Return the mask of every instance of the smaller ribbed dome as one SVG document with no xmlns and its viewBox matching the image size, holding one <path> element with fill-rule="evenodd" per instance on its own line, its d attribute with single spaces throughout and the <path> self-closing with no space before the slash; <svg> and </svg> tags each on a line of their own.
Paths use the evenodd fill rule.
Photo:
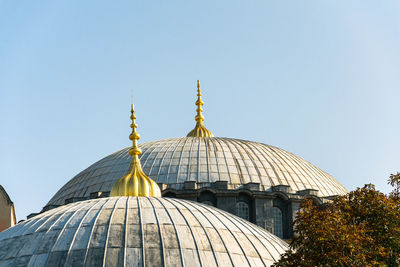
<svg viewBox="0 0 400 267">
<path fill-rule="evenodd" d="M 268 232 L 246 221 L 228 213 L 206 205 L 178 199 L 137 197 L 111 197 L 73 203 L 43 213 L 0 233 L 0 266 L 151 266 L 269 266 L 280 258 L 287 248 L 286 243 Z"/>
</svg>

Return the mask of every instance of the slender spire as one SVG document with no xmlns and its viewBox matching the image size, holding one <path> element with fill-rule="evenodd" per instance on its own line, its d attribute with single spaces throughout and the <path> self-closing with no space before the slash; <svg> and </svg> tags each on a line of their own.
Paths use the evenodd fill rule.
<svg viewBox="0 0 400 267">
<path fill-rule="evenodd" d="M 136 118 L 134 110 L 134 106 L 132 103 L 131 110 L 131 117 L 132 122 L 130 126 L 132 128 L 132 132 L 129 137 L 132 142 L 132 146 L 129 151 L 129 153 L 132 157 L 128 173 L 126 174 L 116 181 L 111 191 L 111 196 L 138 196 L 157 197 L 161 197 L 161 192 L 156 182 L 146 176 L 142 169 L 140 161 L 139 156 L 142 152 L 137 143 L 141 136 L 136 132 L 137 125 L 135 122 Z"/>
<path fill-rule="evenodd" d="M 197 81 L 197 94 L 198 98 L 195 104 L 196 104 L 197 108 L 196 110 L 197 114 L 196 118 L 195 116 L 195 121 L 200 124 L 203 124 L 204 118 L 202 114 L 203 108 L 202 110 L 202 105 L 203 107 L 204 103 L 201 98 L 201 92 L 200 83 L 198 79 Z"/>
<path fill-rule="evenodd" d="M 203 111 L 202 107 L 204 103 L 201 98 L 202 94 L 201 93 L 200 83 L 198 79 L 197 82 L 197 94 L 198 98 L 195 104 L 196 104 L 197 108 L 196 110 L 197 114 L 195 118 L 196 124 L 195 128 L 190 132 L 188 133 L 187 137 L 213 137 L 213 134 L 207 129 L 205 127 L 203 123 L 204 119 L 204 115 L 203 117 L 202 112 Z"/>
</svg>

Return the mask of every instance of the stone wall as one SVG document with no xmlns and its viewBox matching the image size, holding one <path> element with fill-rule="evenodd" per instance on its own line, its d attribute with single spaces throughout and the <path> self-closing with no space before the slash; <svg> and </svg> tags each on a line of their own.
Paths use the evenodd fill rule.
<svg viewBox="0 0 400 267">
<path fill-rule="evenodd" d="M 230 188 L 226 181 L 221 181 L 205 184 L 194 181 L 185 181 L 182 189 L 176 189 L 168 184 L 160 183 L 159 184 L 163 197 L 179 198 L 197 202 L 213 206 L 243 218 L 237 211 L 237 205 L 239 202 L 246 203 L 248 207 L 248 215 L 247 220 L 277 235 L 281 238 L 288 240 L 293 237 L 293 225 L 296 215 L 300 208 L 300 202 L 306 198 L 310 198 L 318 205 L 330 201 L 330 197 L 320 197 L 317 190 L 313 189 L 309 189 L 293 192 L 288 185 L 280 185 L 271 187 L 269 190 L 262 190 L 259 183 L 248 183 L 243 185 L 239 188 Z M 275 207 L 279 209 L 281 213 L 281 233 L 279 236 L 275 231 L 274 211 Z M 91 199 L 100 198 L 109 196 L 109 192 L 93 192 L 89 195 Z M 77 197 L 65 199 L 65 204 L 81 201 L 88 198 Z M 57 207 L 56 205 L 49 205 L 44 208 L 42 212 Z M 34 217 L 36 213 L 27 217 Z"/>
<path fill-rule="evenodd" d="M 2 186 L 0 184 L 0 232 L 16 224 L 16 220 L 15 215 L 14 206 L 8 195 Z"/>
</svg>

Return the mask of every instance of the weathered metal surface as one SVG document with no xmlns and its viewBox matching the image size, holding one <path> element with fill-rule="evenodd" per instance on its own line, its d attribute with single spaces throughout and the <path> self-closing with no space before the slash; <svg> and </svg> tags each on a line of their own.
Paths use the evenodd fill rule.
<svg viewBox="0 0 400 267">
<path fill-rule="evenodd" d="M 69 204 L 43 213 L 0 233 L 0 266 L 139 266 L 270 266 L 287 248 L 286 243 L 268 232 L 238 217 L 212 207 L 184 200 L 164 198 L 129 197 L 112 197 L 83 201 Z"/>
</svg>

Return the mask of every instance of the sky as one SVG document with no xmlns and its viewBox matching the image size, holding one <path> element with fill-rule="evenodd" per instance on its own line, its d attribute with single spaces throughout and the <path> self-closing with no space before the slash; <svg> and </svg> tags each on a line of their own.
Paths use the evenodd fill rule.
<svg viewBox="0 0 400 267">
<path fill-rule="evenodd" d="M 400 171 L 400 129 L 398 103 L 400 92 L 400 1 L 375 1 L 366 0 L 304 1 L 224 1 L 99 1 L 58 1 L 0 0 L 0 184 L 6 189 L 15 205 L 18 220 L 40 210 L 60 187 L 81 171 L 102 158 L 129 145 L 130 105 L 133 93 L 141 142 L 185 136 L 194 126 L 196 91 L 196 80 L 200 79 L 203 90 L 205 125 L 215 136 L 236 138 L 260 142 L 279 147 L 296 154 L 331 174 L 350 191 L 371 182 L 386 194 L 391 190 L 386 181 L 390 174 Z"/>
</svg>

